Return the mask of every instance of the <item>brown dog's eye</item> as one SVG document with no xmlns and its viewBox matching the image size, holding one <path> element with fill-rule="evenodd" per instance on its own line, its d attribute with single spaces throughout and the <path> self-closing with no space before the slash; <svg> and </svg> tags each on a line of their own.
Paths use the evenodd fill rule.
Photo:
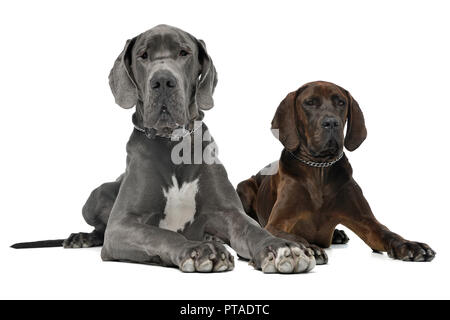
<svg viewBox="0 0 450 320">
<path fill-rule="evenodd" d="M 339 100 L 338 103 L 339 106 L 344 106 L 345 105 L 345 101 L 341 100 Z"/>
<path fill-rule="evenodd" d="M 185 50 L 181 50 L 179 53 L 180 56 L 186 56 L 190 53 L 189 52 Z"/>
<path fill-rule="evenodd" d="M 139 57 L 142 59 L 146 60 L 148 58 L 148 54 L 149 53 L 146 52 L 142 53 Z"/>
<path fill-rule="evenodd" d="M 305 101 L 305 104 L 309 106 L 313 106 L 314 104 L 314 99 L 309 99 Z"/>
</svg>

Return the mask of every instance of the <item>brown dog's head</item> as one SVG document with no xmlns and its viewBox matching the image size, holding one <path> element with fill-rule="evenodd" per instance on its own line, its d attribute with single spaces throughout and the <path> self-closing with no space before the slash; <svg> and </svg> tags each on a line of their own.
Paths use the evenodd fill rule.
<svg viewBox="0 0 450 320">
<path fill-rule="evenodd" d="M 358 104 L 347 90 L 328 82 L 318 81 L 306 84 L 294 92 L 289 93 L 285 99 L 281 102 L 272 121 L 272 129 L 278 129 L 279 139 L 286 148 L 292 152 L 296 151 L 305 158 L 313 160 L 329 160 L 340 154 L 345 146 L 347 150 L 353 151 L 364 141 L 367 135 L 363 114 Z M 348 120 L 346 134 L 344 139 L 344 127 Z"/>
</svg>

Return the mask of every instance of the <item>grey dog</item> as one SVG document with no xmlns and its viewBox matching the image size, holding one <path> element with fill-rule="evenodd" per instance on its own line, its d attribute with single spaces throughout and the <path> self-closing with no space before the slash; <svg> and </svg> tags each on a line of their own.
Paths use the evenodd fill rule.
<svg viewBox="0 0 450 320">
<path fill-rule="evenodd" d="M 134 129 L 127 145 L 126 172 L 115 181 L 103 184 L 93 191 L 83 209 L 83 216 L 88 224 L 96 228 L 92 233 L 73 233 L 68 239 L 17 244 L 12 247 L 19 248 L 62 246 L 72 248 L 103 246 L 100 257 L 107 261 L 127 261 L 176 267 L 185 272 L 219 272 L 234 269 L 234 259 L 223 244 L 231 246 L 239 256 L 250 261 L 255 268 L 266 273 L 297 273 L 310 271 L 315 265 L 314 252 L 300 244 L 274 237 L 247 216 L 223 166 L 219 163 L 174 163 L 171 156 L 173 150 L 180 142 L 173 137 L 180 128 L 185 128 L 183 139 L 191 144 L 196 140 L 191 138 L 198 130 L 207 131 L 207 127 L 201 122 L 199 126 L 195 127 L 204 117 L 203 111 L 213 108 L 213 92 L 217 82 L 217 74 L 204 42 L 181 30 L 167 25 L 159 25 L 127 41 L 124 49 L 115 62 L 109 77 L 111 88 L 117 104 L 126 109 L 136 106 L 136 111 L 133 116 Z M 211 140 L 201 142 L 201 151 L 205 151 Z"/>
</svg>

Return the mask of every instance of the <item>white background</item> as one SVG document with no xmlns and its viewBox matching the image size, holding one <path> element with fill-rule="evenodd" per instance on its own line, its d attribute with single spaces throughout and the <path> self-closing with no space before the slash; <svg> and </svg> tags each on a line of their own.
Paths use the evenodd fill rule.
<svg viewBox="0 0 450 320">
<path fill-rule="evenodd" d="M 41 1 L 2 1 L 0 8 L 0 109 L 1 169 L 0 298 L 217 298 L 230 299 L 393 298 L 450 298 L 448 236 L 449 126 L 450 122 L 449 101 L 449 6 L 447 1 L 223 1 L 63 1 Z M 234 186 L 280 156 L 281 144 L 269 133 L 270 122 L 279 103 L 289 93 L 308 81 L 323 80 L 334 82 L 348 89 L 359 103 L 366 117 L 369 138 L 357 151 L 347 154 L 354 168 L 354 173 L 379 221 L 406 238 L 429 243 L 438 253 L 432 263 L 404 263 L 375 254 L 351 231 L 349 245 L 328 249 L 329 265 L 316 267 L 310 275 L 265 275 L 238 261 L 235 271 L 224 274 L 184 274 L 175 269 L 122 263 L 103 263 L 99 257 L 100 249 L 65 250 L 61 249 L 12 250 L 8 246 L 15 242 L 66 237 L 72 232 L 91 231 L 81 217 L 81 208 L 91 190 L 103 182 L 115 179 L 125 169 L 125 145 L 132 129 L 131 120 L 132 110 L 124 110 L 115 105 L 106 78 L 126 40 L 160 23 L 178 26 L 205 41 L 220 76 L 215 95 L 215 108 L 207 113 L 205 120 L 220 147 L 220 157 Z"/>
</svg>

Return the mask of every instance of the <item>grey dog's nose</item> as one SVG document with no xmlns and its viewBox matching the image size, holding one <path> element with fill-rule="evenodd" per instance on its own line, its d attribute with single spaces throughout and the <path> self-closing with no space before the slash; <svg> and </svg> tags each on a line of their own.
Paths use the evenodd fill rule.
<svg viewBox="0 0 450 320">
<path fill-rule="evenodd" d="M 159 71 L 154 74 L 150 81 L 150 85 L 153 90 L 164 89 L 168 89 L 168 90 L 176 88 L 177 84 L 177 81 L 175 77 L 169 71 L 163 70 L 164 71 Z"/>
<path fill-rule="evenodd" d="M 336 118 L 332 117 L 325 117 L 324 119 L 323 117 L 321 124 L 323 128 L 328 129 L 333 129 L 338 127 L 339 126 L 339 122 Z"/>
</svg>

